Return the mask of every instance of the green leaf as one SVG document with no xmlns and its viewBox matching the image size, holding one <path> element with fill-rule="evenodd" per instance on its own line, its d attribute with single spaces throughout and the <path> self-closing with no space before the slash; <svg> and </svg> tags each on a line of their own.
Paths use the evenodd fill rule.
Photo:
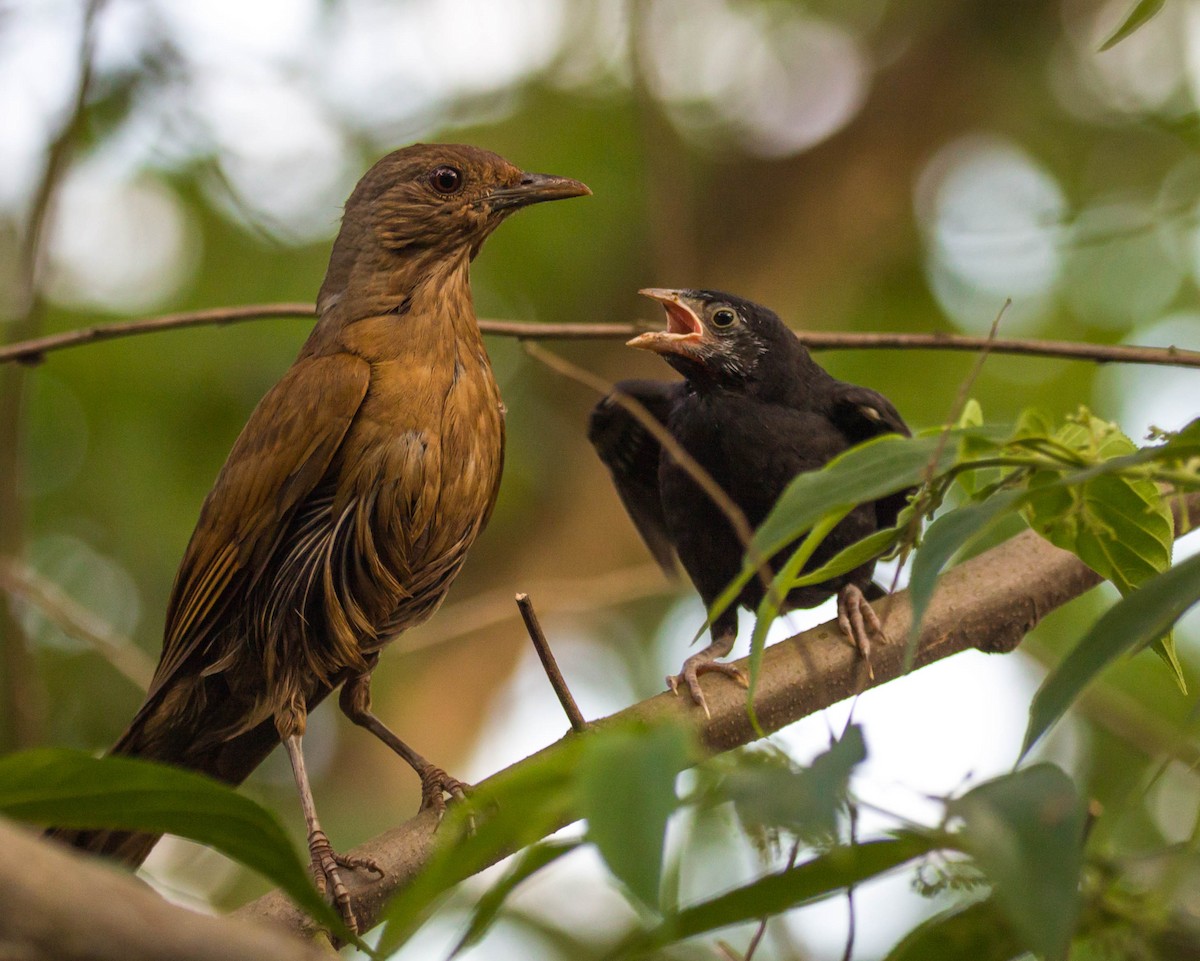
<svg viewBox="0 0 1200 961">
<path fill-rule="evenodd" d="M 1026 495 L 1025 491 L 1015 490 L 998 493 L 981 502 L 963 506 L 950 511 L 935 519 L 927 530 L 920 547 L 915 553 L 909 583 L 909 595 L 912 612 L 912 623 L 905 663 L 905 671 L 911 666 L 924 615 L 933 594 L 937 578 L 954 554 L 999 521 L 1010 514 Z"/>
<path fill-rule="evenodd" d="M 668 819 L 679 805 L 675 790 L 676 775 L 694 758 L 688 729 L 676 724 L 661 724 L 650 728 L 614 730 L 586 738 L 578 774 L 580 813 L 588 821 L 587 838 L 596 845 L 610 870 L 646 907 L 658 906 L 665 836 Z"/>
<path fill-rule="evenodd" d="M 772 589 L 766 593 L 757 610 L 755 626 L 751 638 L 747 703 L 755 728 L 762 734 L 753 710 L 754 696 L 758 682 L 767 634 L 771 625 L 779 616 L 782 600 L 786 596 L 788 585 L 797 579 L 800 572 L 823 541 L 850 511 L 850 507 L 839 507 L 830 511 L 815 524 L 772 581 Z"/>
<path fill-rule="evenodd" d="M 850 778 L 854 768 L 866 758 L 867 752 L 861 728 L 852 724 L 842 738 L 834 742 L 830 749 L 818 755 L 807 768 L 798 767 L 779 751 L 746 751 L 739 757 L 738 764 L 726 778 L 724 793 L 733 803 L 740 821 L 752 836 L 764 836 L 783 829 L 803 839 L 826 839 L 836 836 L 839 815 L 844 808 Z"/>
<path fill-rule="evenodd" d="M 197 773 L 134 758 L 114 757 L 95 758 L 83 752 L 61 749 L 38 749 L 0 757 L 0 814 L 18 820 L 55 827 L 169 833 L 208 845 L 260 874 L 282 889 L 309 914 L 339 934 L 347 935 L 340 919 L 314 888 L 306 863 L 301 860 L 275 815 L 226 785 Z"/>
<path fill-rule="evenodd" d="M 1023 509 L 1031 526 L 1055 545 L 1072 552 L 1127 595 L 1148 578 L 1170 567 L 1174 535 L 1173 516 L 1155 484 L 1148 478 L 1104 472 L 1076 486 L 1065 487 L 1057 483 L 1058 474 L 1041 471 L 1030 479 L 1031 494 Z M 1054 436 L 1059 443 L 1107 461 L 1139 453 L 1135 444 L 1115 426 L 1087 414 L 1079 421 L 1065 425 Z M 1182 691 L 1187 689 L 1170 635 L 1152 639 L 1158 653 L 1170 669 Z M 1179 446 L 1188 443 L 1185 435 Z"/>
<path fill-rule="evenodd" d="M 932 836 L 909 833 L 894 838 L 838 847 L 798 866 L 771 874 L 716 897 L 690 906 L 651 930 L 634 934 L 613 952 L 614 957 L 653 951 L 669 943 L 736 924 L 769 916 L 826 898 L 892 870 L 936 848 L 940 842 Z"/>
<path fill-rule="evenodd" d="M 1101 671 L 1122 654 L 1138 650 L 1151 640 L 1166 633 L 1186 611 L 1200 600 L 1200 555 L 1195 555 L 1150 580 L 1105 612 L 1075 647 L 1046 677 L 1033 699 L 1029 723 L 1022 750 L 1023 757 L 1038 739 L 1061 717 L 1087 684 Z"/>
<path fill-rule="evenodd" d="M 962 830 L 956 836 L 994 886 L 996 903 L 1002 908 L 1013 929 L 1029 950 L 1052 961 L 1065 959 L 1080 908 L 1079 882 L 1083 863 L 1084 806 L 1069 776 L 1053 765 L 1041 764 L 988 781 L 947 805 L 948 815 L 962 819 Z"/>
<path fill-rule="evenodd" d="M 1118 28 L 1099 48 L 1100 52 L 1107 51 L 1142 27 L 1147 22 L 1161 11 L 1165 4 L 1165 0 L 1138 0 L 1138 2 Z"/>
<path fill-rule="evenodd" d="M 584 738 L 567 738 L 514 769 L 502 772 L 476 788 L 466 801 L 451 806 L 438 829 L 435 849 L 426 865 L 414 880 L 394 897 L 380 916 L 385 925 L 377 945 L 381 954 L 391 954 L 421 926 L 451 886 L 517 850 L 535 842 L 575 819 L 577 802 L 575 776 L 584 745 Z M 598 732 L 587 737 L 603 738 L 609 732 Z"/>
<path fill-rule="evenodd" d="M 520 884 L 539 871 L 580 847 L 581 841 L 571 840 L 532 845 L 516 858 L 510 870 L 482 896 L 474 911 L 466 931 L 450 953 L 449 958 L 454 958 L 467 948 L 479 942 L 494 923 L 505 901 Z"/>
<path fill-rule="evenodd" d="M 927 919 L 909 932 L 886 956 L 885 961 L 993 961 L 1008 961 L 1026 954 L 1025 948 L 1013 935 L 1006 919 L 993 898 L 954 906 Z"/>
<path fill-rule="evenodd" d="M 770 557 L 801 538 L 823 517 L 919 484 L 931 472 L 941 472 L 956 463 L 959 456 L 959 441 L 969 437 L 987 439 L 997 435 L 996 428 L 973 428 L 964 430 L 942 431 L 910 438 L 892 434 L 880 436 L 855 447 L 836 457 L 819 470 L 799 474 L 787 487 L 755 534 L 754 547 L 759 557 Z M 707 627 L 736 600 L 743 586 L 758 573 L 752 562 L 746 559 L 740 573 L 710 606 Z"/>
</svg>

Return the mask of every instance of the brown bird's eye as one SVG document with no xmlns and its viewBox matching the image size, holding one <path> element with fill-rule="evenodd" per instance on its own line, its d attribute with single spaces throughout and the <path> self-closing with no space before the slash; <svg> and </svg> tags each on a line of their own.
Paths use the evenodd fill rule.
<svg viewBox="0 0 1200 961">
<path fill-rule="evenodd" d="M 443 194 L 452 194 L 461 188 L 463 181 L 463 176 L 460 170 L 452 166 L 444 165 L 436 168 L 430 175 L 430 182 L 434 189 Z"/>
<path fill-rule="evenodd" d="M 720 308 L 712 314 L 711 320 L 714 326 L 721 328 L 729 327 L 735 323 L 738 318 L 735 311 L 729 308 Z"/>
</svg>

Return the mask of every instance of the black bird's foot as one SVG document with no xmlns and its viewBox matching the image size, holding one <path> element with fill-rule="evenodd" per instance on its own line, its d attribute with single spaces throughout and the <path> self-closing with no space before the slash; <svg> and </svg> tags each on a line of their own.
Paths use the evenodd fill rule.
<svg viewBox="0 0 1200 961">
<path fill-rule="evenodd" d="M 702 651 L 686 659 L 679 674 L 667 676 L 666 681 L 672 693 L 678 695 L 681 684 L 686 687 L 693 702 L 700 706 L 707 717 L 712 718 L 699 682 L 699 675 L 707 673 L 719 673 L 728 677 L 743 687 L 748 688 L 749 682 L 744 672 L 735 665 L 718 661 L 717 658 L 727 655 L 733 644 L 733 636 L 721 638 Z"/>
<path fill-rule="evenodd" d="M 317 889 L 323 896 L 329 893 L 347 928 L 354 933 L 359 933 L 349 894 L 338 869 L 343 868 L 351 870 L 364 869 L 371 871 L 382 877 L 384 872 L 372 858 L 342 855 L 335 852 L 323 830 L 318 829 L 309 833 L 308 842 L 311 867 Z"/>
<path fill-rule="evenodd" d="M 856 585 L 851 584 L 844 587 L 837 596 L 837 617 L 840 630 L 855 646 L 867 664 L 869 678 L 874 679 L 874 672 L 871 660 L 871 648 L 870 635 L 874 634 L 884 644 L 888 640 L 884 632 L 882 622 L 861 591 Z"/>
</svg>

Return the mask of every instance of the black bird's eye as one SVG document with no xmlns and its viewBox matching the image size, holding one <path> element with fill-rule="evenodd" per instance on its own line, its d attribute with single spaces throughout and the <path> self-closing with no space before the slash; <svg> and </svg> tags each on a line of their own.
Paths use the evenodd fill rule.
<svg viewBox="0 0 1200 961">
<path fill-rule="evenodd" d="M 429 177 L 430 184 L 438 192 L 444 194 L 452 194 L 461 188 L 463 181 L 463 176 L 460 170 L 452 166 L 443 165 L 434 169 Z"/>
<path fill-rule="evenodd" d="M 737 321 L 738 317 L 737 313 L 731 308 L 722 308 L 717 310 L 712 314 L 711 319 L 714 326 L 720 328 L 725 328 L 731 326 Z"/>
</svg>

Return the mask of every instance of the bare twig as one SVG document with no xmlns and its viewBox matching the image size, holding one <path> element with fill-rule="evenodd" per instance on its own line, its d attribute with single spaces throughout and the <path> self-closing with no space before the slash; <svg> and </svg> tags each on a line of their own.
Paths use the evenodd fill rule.
<svg viewBox="0 0 1200 961">
<path fill-rule="evenodd" d="M 144 334 L 202 326 L 219 326 L 241 322 L 286 317 L 314 318 L 313 305 L 306 303 L 279 303 L 208 309 L 176 313 L 132 321 L 105 324 L 49 335 L 0 348 L 0 362 L 15 362 L 33 365 L 42 362 L 47 353 L 82 345 Z"/>
<path fill-rule="evenodd" d="M 36 336 L 39 323 L 38 287 L 46 227 L 61 178 L 84 121 L 86 104 L 92 83 L 95 24 L 104 0 L 89 0 L 84 7 L 78 54 L 78 72 L 71 100 L 60 128 L 48 147 L 45 160 L 25 221 L 19 259 L 16 295 L 9 329 L 17 340 Z M 40 681 L 33 669 L 24 633 L 6 598 L 0 596 L 0 701 L 5 711 L 0 738 L 5 729 L 14 745 L 37 743 L 43 714 Z M 0 519 L 0 555 L 19 556 L 24 547 L 22 472 L 24 378 L 18 370 L 0 370 Z"/>
<path fill-rule="evenodd" d="M 766 933 L 771 916 L 763 916 L 760 921 L 748 945 L 742 961 L 751 961 Z M 789 871 L 794 868 L 802 843 L 797 839 L 793 844 L 787 862 L 785 870 Z"/>
<path fill-rule="evenodd" d="M 856 936 L 856 915 L 855 886 L 852 884 L 847 887 L 846 893 L 847 909 L 848 916 L 846 941 L 842 961 L 852 961 Z M 849 844 L 853 846 L 857 845 L 857 835 L 858 809 L 852 800 L 848 803 L 849 817 Z"/>
<path fill-rule="evenodd" d="M 539 622 L 528 593 L 517 593 L 515 600 L 530 637 L 552 687 L 562 706 L 575 733 L 581 733 L 587 730 L 588 725 L 580 710 L 563 676 Z"/>
<path fill-rule="evenodd" d="M 924 620 L 916 662 L 920 667 L 973 647 L 990 653 L 1011 652 L 1043 616 L 1099 583 L 1101 577 L 1073 556 L 1028 531 L 942 574 Z M 771 732 L 855 694 L 859 653 L 844 641 L 835 626 L 824 625 L 766 648 L 755 698 L 756 711 L 764 730 Z M 417 876 L 432 852 L 437 815 L 428 810 L 350 853 L 374 858 L 384 871 L 382 880 L 370 880 L 354 875 L 347 879 L 356 915 L 365 928 L 372 927 L 387 899 Z M 714 685 L 706 692 L 712 717 L 666 692 L 593 724 L 598 727 L 673 717 L 693 726 L 701 742 L 712 753 L 729 750 L 752 741 L 758 736 L 747 715 L 744 691 L 733 685 Z M 299 931 L 313 931 L 314 923 L 277 892 L 245 905 L 237 915 L 274 921 Z M 876 651 L 876 685 L 903 675 L 903 652 L 897 644 Z M 897 626 L 907 631 L 911 616 L 906 591 L 877 603 L 895 605 Z M 1192 494 L 1185 504 L 1194 518 L 1200 511 L 1200 494 Z M 538 764 L 541 752 L 517 765 Z"/>
<path fill-rule="evenodd" d="M 74 600 L 59 586 L 13 558 L 0 558 L 0 589 L 34 606 L 52 623 L 68 636 L 85 642 L 122 674 L 144 691 L 148 688 L 155 669 L 155 663 L 129 638 L 117 633 L 95 613 Z"/>
<path fill-rule="evenodd" d="M 617 569 L 591 576 L 539 580 L 530 593 L 539 593 L 541 611 L 577 613 L 604 610 L 620 604 L 645 598 L 679 593 L 680 585 L 665 580 L 658 564 L 648 563 Z M 393 646 L 397 653 L 406 655 L 426 650 L 506 621 L 520 615 L 513 608 L 511 590 L 497 589 L 449 603 L 440 610 L 439 616 L 404 634 Z"/>
<path fill-rule="evenodd" d="M 311 320 L 314 316 L 313 305 L 306 303 L 278 303 L 207 309 L 84 328 L 30 340 L 18 341 L 0 348 L 0 363 L 10 362 L 38 364 L 48 353 L 96 342 L 174 329 L 293 317 Z M 1107 363 L 1125 363 L 1200 368 L 1200 351 L 1175 347 L 1159 348 L 1129 345 L 1106 345 L 1081 342 L 1019 339 L 994 339 L 988 348 L 994 353 Z M 989 345 L 989 338 L 936 333 L 796 331 L 797 338 L 810 350 L 863 349 L 916 350 L 977 352 Z M 629 338 L 654 327 L 647 323 L 548 323 L 484 319 L 478 323 L 483 333 L 526 340 L 572 340 Z"/>
<path fill-rule="evenodd" d="M 603 396 L 608 396 L 628 412 L 663 448 L 722 513 L 740 542 L 750 563 L 754 564 L 768 594 L 778 602 L 768 561 L 753 543 L 754 530 L 743 511 L 707 471 L 637 399 L 621 391 L 603 378 L 527 341 L 525 348 L 530 355 L 555 371 L 592 389 Z"/>
</svg>

